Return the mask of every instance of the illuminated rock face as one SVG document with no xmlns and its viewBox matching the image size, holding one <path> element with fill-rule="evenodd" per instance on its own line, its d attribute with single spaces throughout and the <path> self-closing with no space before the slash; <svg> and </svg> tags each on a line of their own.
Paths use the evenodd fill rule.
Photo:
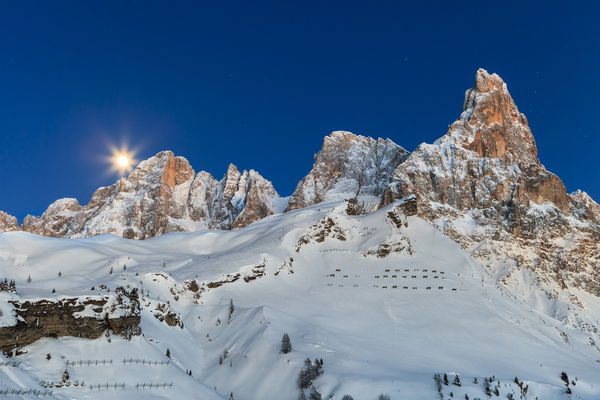
<svg viewBox="0 0 600 400">
<path fill-rule="evenodd" d="M 13 216 L 2 211 L 0 211 L 0 232 L 7 232 L 19 230 L 19 225 L 16 217 Z"/>
<path fill-rule="evenodd" d="M 355 199 L 362 204 L 363 211 L 371 211 L 378 203 L 393 170 L 407 157 L 409 153 L 389 139 L 375 139 L 337 130 L 324 139 L 323 147 L 317 155 L 312 169 L 307 176 L 300 181 L 289 201 L 288 210 L 302 208 L 328 200 L 334 200 Z"/>
<path fill-rule="evenodd" d="M 69 238 L 86 237 L 109 233 L 132 239 L 144 239 L 175 231 L 191 231 L 201 229 L 230 229 L 244 226 L 273 213 L 275 202 L 279 196 L 268 181 L 253 170 L 240 172 L 231 164 L 223 180 L 219 181 L 206 172 L 196 174 L 185 157 L 176 157 L 171 151 L 164 151 L 139 164 L 129 177 L 120 179 L 113 185 L 96 190 L 88 204 L 82 207 L 76 199 L 61 199 L 54 202 L 40 217 L 26 216 L 22 229 L 40 235 Z"/>
<path fill-rule="evenodd" d="M 574 285 L 600 295 L 600 275 L 597 268 L 600 262 L 600 207 L 582 191 L 568 195 L 560 178 L 545 169 L 539 160 L 534 138 L 524 115 L 519 112 L 504 83 L 499 76 L 478 70 L 473 88 L 466 91 L 463 111 L 444 136 L 432 144 L 422 144 L 403 162 L 397 166 L 384 193 L 382 205 L 388 204 L 409 195 L 416 195 L 418 215 L 428 220 L 467 249 L 471 250 L 474 257 L 491 264 L 501 262 L 512 266 L 506 276 L 509 280 L 512 273 L 522 268 L 530 268 L 540 272 L 541 279 L 556 281 L 562 286 Z"/>
</svg>

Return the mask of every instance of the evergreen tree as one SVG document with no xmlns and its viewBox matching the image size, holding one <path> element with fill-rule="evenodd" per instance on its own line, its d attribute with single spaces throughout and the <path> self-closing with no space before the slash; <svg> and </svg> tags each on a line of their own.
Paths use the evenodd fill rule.
<svg viewBox="0 0 600 400">
<path fill-rule="evenodd" d="M 62 382 L 68 382 L 70 378 L 70 376 L 68 371 L 69 370 L 65 368 L 65 369 L 62 374 Z"/>
<path fill-rule="evenodd" d="M 488 378 L 484 378 L 484 391 L 485 395 L 490 396 L 491 398 L 492 393 L 491 391 L 490 382 Z"/>
<path fill-rule="evenodd" d="M 312 386 L 311 389 L 309 396 L 309 400 L 322 400 L 322 397 L 320 393 L 318 392 L 314 386 Z"/>
<path fill-rule="evenodd" d="M 228 324 L 230 323 L 231 317 L 235 309 L 234 306 L 233 301 L 234 300 L 230 299 L 229 307 L 228 320 Z"/>
<path fill-rule="evenodd" d="M 299 393 L 298 400 L 307 400 L 306 396 L 303 389 L 300 389 Z"/>
<path fill-rule="evenodd" d="M 435 382 L 436 388 L 437 391 L 440 398 L 441 399 L 443 399 L 442 386 L 442 379 L 439 373 L 436 373 L 433 378 Z"/>
<path fill-rule="evenodd" d="M 30 275 L 28 275 L 27 282 L 30 283 L 31 283 L 32 279 Z"/>
<path fill-rule="evenodd" d="M 461 381 L 459 375 L 457 374 L 454 379 L 453 382 L 453 384 L 460 387 L 461 385 Z"/>
<path fill-rule="evenodd" d="M 381 394 L 378 396 L 378 400 L 390 400 L 390 396 L 386 394 Z"/>
<path fill-rule="evenodd" d="M 284 354 L 285 354 L 289 353 L 292 349 L 291 341 L 288 334 L 286 333 L 284 333 L 282 337 L 281 344 L 280 352 Z"/>
<path fill-rule="evenodd" d="M 165 354 L 166 356 L 166 357 L 170 359 L 171 357 L 170 349 L 168 347 Z"/>
<path fill-rule="evenodd" d="M 567 374 L 565 373 L 567 372 L 562 371 L 560 377 L 561 379 L 565 384 L 567 387 L 569 384 L 569 379 Z"/>
<path fill-rule="evenodd" d="M 443 378 L 443 384 L 446 386 L 450 385 L 449 384 L 448 378 L 446 373 L 444 373 Z"/>
<path fill-rule="evenodd" d="M 354 400 L 352 396 L 348 395 L 344 395 L 341 400 Z"/>
</svg>

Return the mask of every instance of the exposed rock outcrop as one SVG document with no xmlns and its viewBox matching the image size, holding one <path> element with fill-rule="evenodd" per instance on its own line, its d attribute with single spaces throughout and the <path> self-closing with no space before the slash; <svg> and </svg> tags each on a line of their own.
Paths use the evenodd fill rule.
<svg viewBox="0 0 600 400">
<path fill-rule="evenodd" d="M 144 239 L 175 231 L 191 231 L 203 228 L 216 229 L 228 229 L 242 227 L 275 212 L 273 201 L 279 197 L 271 183 L 252 170 L 240 172 L 231 164 L 223 180 L 218 181 L 203 170 L 196 175 L 186 158 L 174 156 L 171 151 L 164 151 L 140 163 L 128 178 L 121 178 L 113 186 L 99 188 L 86 206 L 80 205 L 76 199 L 61 199 L 54 202 L 40 217 L 26 216 L 23 225 L 23 230 L 42 235 L 69 238 L 86 237 L 109 233 L 132 239 Z"/>
<path fill-rule="evenodd" d="M 313 167 L 309 174 L 300 181 L 290 199 L 288 205 L 288 210 L 306 207 L 327 200 L 340 200 L 356 198 L 359 203 L 364 203 L 363 211 L 370 211 L 379 201 L 393 171 L 408 155 L 407 151 L 388 139 L 374 139 L 342 131 L 336 131 L 325 138 L 321 151 L 316 155 Z"/>
<path fill-rule="evenodd" d="M 116 296 L 95 296 L 75 297 L 30 301 L 16 300 L 10 301 L 14 308 L 16 319 L 16 325 L 0 327 L 0 350 L 6 354 L 11 354 L 14 350 L 34 342 L 44 337 L 54 337 L 71 336 L 92 339 L 100 337 L 108 328 L 112 333 L 128 337 L 142 333 L 139 327 L 140 321 L 140 306 L 136 291 L 128 292 L 118 287 Z"/>
<path fill-rule="evenodd" d="M 19 230 L 19 226 L 17 218 L 11 215 L 6 213 L 7 212 L 0 211 L 0 232 L 7 232 Z"/>
</svg>

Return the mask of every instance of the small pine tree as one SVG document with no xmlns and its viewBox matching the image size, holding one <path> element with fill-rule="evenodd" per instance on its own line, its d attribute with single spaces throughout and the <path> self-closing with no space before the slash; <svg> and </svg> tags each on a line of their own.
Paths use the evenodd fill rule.
<svg viewBox="0 0 600 400">
<path fill-rule="evenodd" d="M 437 391 L 440 398 L 441 399 L 443 399 L 442 386 L 442 379 L 439 373 L 436 373 L 433 378 L 435 382 L 436 388 Z"/>
<path fill-rule="evenodd" d="M 32 281 L 31 275 L 28 275 L 27 282 L 29 283 L 33 282 Z"/>
<path fill-rule="evenodd" d="M 473 381 L 474 384 L 478 384 L 478 380 L 476 376 Z"/>
<path fill-rule="evenodd" d="M 109 273 L 109 274 L 113 274 L 113 267 L 111 267 Z"/>
<path fill-rule="evenodd" d="M 378 400 L 390 400 L 390 396 L 386 394 L 381 394 L 378 396 Z"/>
<path fill-rule="evenodd" d="M 165 354 L 166 356 L 166 357 L 170 359 L 171 357 L 170 349 L 168 347 Z"/>
<path fill-rule="evenodd" d="M 311 389 L 309 396 L 309 400 L 322 400 L 322 397 L 320 393 L 318 392 L 314 386 L 312 386 Z"/>
<path fill-rule="evenodd" d="M 51 358 L 51 354 L 49 353 L 47 353 L 46 358 L 48 360 L 52 359 Z"/>
<path fill-rule="evenodd" d="M 219 357 L 219 365 L 222 365 L 223 363 L 223 357 L 221 354 Z"/>
<path fill-rule="evenodd" d="M 62 272 L 59 271 L 58 273 L 58 277 L 61 277 L 62 276 Z"/>
<path fill-rule="evenodd" d="M 446 373 L 444 373 L 443 378 L 443 384 L 446 386 L 450 385 L 449 384 L 448 378 Z"/>
<path fill-rule="evenodd" d="M 235 309 L 232 298 L 230 300 L 228 312 L 228 324 L 230 323 L 231 317 Z"/>
<path fill-rule="evenodd" d="M 55 294 L 54 293 L 56 292 L 55 288 L 53 288 L 51 293 Z"/>
<path fill-rule="evenodd" d="M 235 398 L 233 392 L 231 392 L 229 398 L 229 400 L 235 400 Z"/>
<path fill-rule="evenodd" d="M 567 374 L 565 373 L 567 372 L 562 371 L 560 377 L 561 379 L 565 384 L 567 387 L 569 384 L 569 379 Z"/>
<path fill-rule="evenodd" d="M 453 384 L 460 387 L 461 385 L 461 381 L 459 375 L 457 374 L 454 379 L 453 382 Z"/>
<path fill-rule="evenodd" d="M 299 393 L 298 400 L 307 400 L 306 396 L 303 389 L 300 389 Z"/>
<path fill-rule="evenodd" d="M 62 382 L 68 382 L 70 378 L 68 371 L 69 370 L 65 368 L 65 369 L 62 374 Z"/>
<path fill-rule="evenodd" d="M 470 400 L 470 399 L 468 395 L 469 394 L 465 394 L 465 400 Z"/>
<path fill-rule="evenodd" d="M 290 338 L 288 334 L 284 333 L 282 337 L 281 344 L 280 352 L 284 354 L 286 354 L 292 351 L 292 347 Z"/>
<path fill-rule="evenodd" d="M 490 382 L 488 378 L 484 378 L 484 389 L 483 389 L 486 396 L 491 396 L 492 394 L 490 384 Z"/>
<path fill-rule="evenodd" d="M 352 396 L 348 395 L 344 395 L 341 400 L 354 400 Z"/>
</svg>

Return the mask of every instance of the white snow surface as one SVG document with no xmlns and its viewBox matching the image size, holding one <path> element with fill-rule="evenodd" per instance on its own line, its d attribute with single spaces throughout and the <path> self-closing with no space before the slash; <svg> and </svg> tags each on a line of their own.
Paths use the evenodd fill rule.
<svg viewBox="0 0 600 400">
<path fill-rule="evenodd" d="M 340 399 L 347 393 L 358 399 L 376 399 L 379 393 L 388 393 L 391 399 L 438 399 L 433 378 L 434 373 L 448 374 L 451 383 L 457 372 L 464 384 L 443 386 L 444 398 L 487 398 L 483 392 L 484 377 L 494 376 L 499 383 L 500 399 L 511 393 L 520 398 L 515 376 L 529 386 L 526 399 L 600 399 L 600 350 L 590 343 L 590 333 L 579 328 L 568 309 L 556 309 L 556 302 L 540 293 L 525 270 L 510 275 L 509 289 L 500 283 L 501 271 L 480 264 L 456 243 L 418 216 L 406 217 L 406 226 L 396 227 L 386 217 L 397 203 L 365 216 L 347 216 L 344 202 L 328 202 L 264 219 L 239 230 L 173 233 L 139 242 L 108 235 L 84 239 L 55 239 L 18 232 L 0 234 L 0 275 L 17 281 L 17 295 L 0 293 L 0 326 L 14 324 L 8 299 L 31 299 L 103 294 L 95 289 L 103 284 L 112 289 L 126 284 L 142 289 L 142 335 L 127 341 L 114 335 L 93 340 L 72 337 L 46 338 L 24 348 L 25 354 L 0 360 L 22 361 L 18 367 L 0 366 L 0 391 L 7 388 L 40 389 L 39 381 L 59 381 L 67 360 L 114 360 L 111 366 L 68 366 L 71 381 L 84 381 L 86 386 L 53 388 L 53 399 L 228 399 L 232 391 L 236 399 L 298 399 L 296 379 L 306 357 L 324 360 L 324 374 L 314 382 L 324 399 Z M 266 275 L 247 282 L 242 278 L 202 293 L 198 300 L 184 286 L 186 281 L 213 282 L 239 272 L 245 277 L 263 263 Z M 324 218 L 331 218 L 344 234 L 346 241 L 327 236 L 323 242 L 312 241 L 296 250 L 298 239 Z M 399 252 L 381 258 L 363 253 L 383 242 L 409 242 L 413 253 Z M 169 326 L 152 316 L 156 304 L 167 301 L 185 327 Z M 583 292 L 579 296 L 590 321 L 600 319 L 600 299 Z M 165 360 L 167 347 L 172 355 L 169 366 L 123 364 L 123 359 Z M 284 355 L 279 352 L 282 334 L 290 335 L 293 351 Z M 560 374 L 564 370 L 576 384 L 567 396 Z M 89 385 L 125 383 L 125 389 L 92 390 Z M 141 383 L 174 383 L 171 388 L 135 389 Z M 469 215 L 460 222 L 466 229 L 475 228 Z M 236 308 L 228 323 L 228 307 L 231 298 Z M 218 359 L 226 349 L 228 354 L 221 366 Z"/>
</svg>

